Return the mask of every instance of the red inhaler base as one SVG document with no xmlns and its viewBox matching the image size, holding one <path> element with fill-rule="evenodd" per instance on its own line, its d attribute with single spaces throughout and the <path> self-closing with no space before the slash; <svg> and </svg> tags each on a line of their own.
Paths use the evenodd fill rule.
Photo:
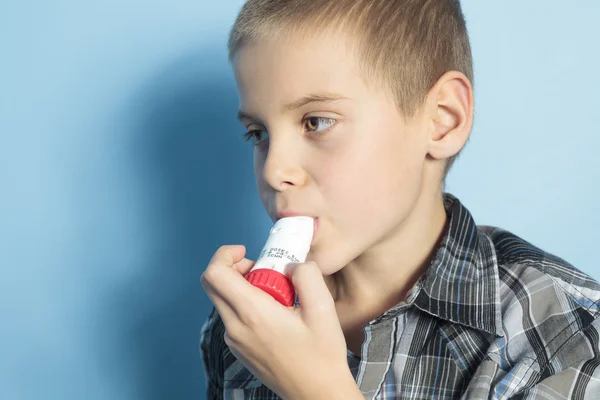
<svg viewBox="0 0 600 400">
<path fill-rule="evenodd" d="M 259 288 L 269 294 L 280 303 L 285 306 L 292 306 L 295 301 L 295 291 L 293 285 L 286 276 L 277 271 L 265 268 L 261 268 L 251 272 L 245 276 L 246 280 L 254 286 Z"/>
</svg>

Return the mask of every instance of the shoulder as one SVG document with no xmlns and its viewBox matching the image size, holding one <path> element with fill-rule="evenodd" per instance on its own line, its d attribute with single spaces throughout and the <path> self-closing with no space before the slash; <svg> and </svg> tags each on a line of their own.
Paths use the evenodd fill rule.
<svg viewBox="0 0 600 400">
<path fill-rule="evenodd" d="M 544 294 L 548 300 L 553 299 L 557 300 L 567 298 L 574 303 L 563 306 L 568 310 L 572 308 L 582 309 L 595 318 L 600 314 L 600 284 L 594 279 L 561 258 L 542 250 L 525 240 L 510 232 L 496 227 L 480 226 L 478 230 L 480 235 L 491 242 L 498 269 L 501 299 L 506 300 L 516 295 L 539 296 Z"/>
<path fill-rule="evenodd" d="M 490 244 L 498 269 L 498 289 L 504 337 L 497 341 L 497 354 L 501 361 L 508 364 L 520 362 L 542 375 L 555 373 L 558 369 L 562 370 L 575 365 L 586 359 L 594 358 L 598 348 L 598 334 L 600 310 L 600 284 L 590 276 L 558 257 L 542 250 L 523 239 L 507 231 L 493 227 L 482 226 L 478 228 L 480 239 L 486 240 Z M 572 349 L 584 345 L 589 351 L 584 354 L 580 351 L 574 353 Z"/>
</svg>

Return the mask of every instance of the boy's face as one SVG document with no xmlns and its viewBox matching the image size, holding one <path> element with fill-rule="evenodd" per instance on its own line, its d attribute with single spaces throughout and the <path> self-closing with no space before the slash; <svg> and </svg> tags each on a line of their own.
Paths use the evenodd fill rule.
<svg viewBox="0 0 600 400">
<path fill-rule="evenodd" d="M 362 77 L 356 72 L 354 55 L 346 50 L 344 44 L 324 35 L 318 40 L 264 40 L 241 49 L 234 60 L 234 70 L 240 97 L 240 110 L 254 118 L 240 118 L 248 132 L 257 130 L 254 148 L 254 166 L 259 193 L 264 206 L 274 222 L 277 218 L 277 213 L 290 210 L 318 218 L 318 228 L 308 259 L 316 261 L 326 276 L 336 272 L 359 256 L 368 254 L 401 232 L 428 180 L 423 178 L 426 164 L 429 122 L 419 113 L 409 123 L 401 116 L 392 97 L 380 89 L 367 87 Z M 342 98 L 334 101 L 304 102 L 297 108 L 286 106 L 308 97 L 336 95 Z"/>
</svg>

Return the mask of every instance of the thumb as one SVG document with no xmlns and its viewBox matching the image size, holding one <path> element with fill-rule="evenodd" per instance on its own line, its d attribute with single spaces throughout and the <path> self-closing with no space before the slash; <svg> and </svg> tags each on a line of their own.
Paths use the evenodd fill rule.
<svg viewBox="0 0 600 400">
<path fill-rule="evenodd" d="M 286 270 L 286 274 L 291 281 L 298 295 L 302 315 L 304 320 L 309 326 L 312 324 L 322 324 L 338 320 L 335 303 L 323 277 L 322 272 L 315 262 L 310 262 L 306 263 L 290 264 Z"/>
</svg>

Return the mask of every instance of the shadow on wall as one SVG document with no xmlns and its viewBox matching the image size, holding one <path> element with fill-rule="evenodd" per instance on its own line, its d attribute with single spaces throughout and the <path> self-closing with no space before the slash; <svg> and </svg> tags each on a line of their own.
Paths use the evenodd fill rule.
<svg viewBox="0 0 600 400">
<path fill-rule="evenodd" d="M 212 306 L 198 279 L 214 251 L 222 244 L 243 243 L 251 257 L 265 238 L 254 235 L 256 224 L 263 216 L 254 181 L 251 144 L 243 142 L 240 136 L 245 128 L 234 119 L 239 104 L 231 70 L 220 55 L 200 52 L 180 60 L 151 79 L 133 99 L 137 122 L 132 133 L 131 156 L 139 160 L 137 176 L 145 179 L 153 209 L 149 216 L 155 229 L 151 261 L 134 282 L 126 282 L 111 301 L 119 316 L 112 316 L 125 330 L 118 333 L 119 351 L 133 362 L 140 398 L 151 400 L 205 398 L 204 373 L 198 347 L 200 329 Z M 219 65 L 209 65 L 210 60 L 219 60 Z"/>
</svg>

